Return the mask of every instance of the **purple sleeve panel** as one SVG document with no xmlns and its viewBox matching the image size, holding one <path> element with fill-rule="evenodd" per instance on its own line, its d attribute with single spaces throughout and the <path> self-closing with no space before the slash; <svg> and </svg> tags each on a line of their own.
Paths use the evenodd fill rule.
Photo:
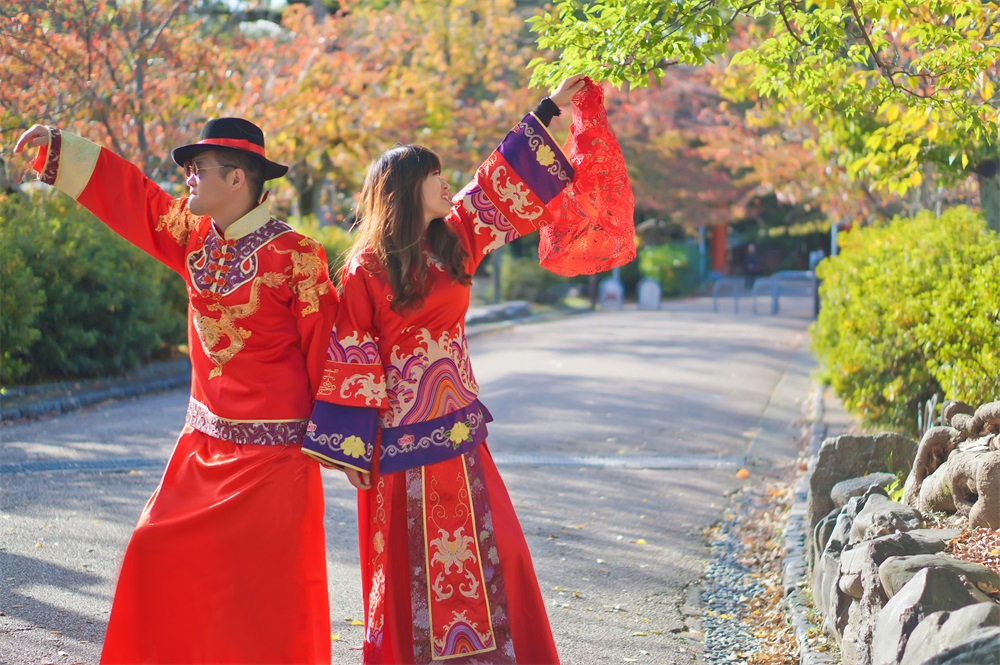
<svg viewBox="0 0 1000 665">
<path fill-rule="evenodd" d="M 486 408 L 478 399 L 467 406 L 444 416 L 414 424 L 383 429 L 381 439 L 381 449 L 379 455 L 379 469 L 383 474 L 432 464 L 465 454 L 478 446 L 486 440 L 487 434 L 486 424 L 494 419 Z"/>
<path fill-rule="evenodd" d="M 574 169 L 569 160 L 548 130 L 533 114 L 528 114 L 504 138 L 497 150 L 520 178 L 545 205 L 558 195 L 574 178 Z"/>
<path fill-rule="evenodd" d="M 307 428 L 302 450 L 307 455 L 317 460 L 325 466 L 340 468 L 351 468 L 365 472 L 370 472 L 378 427 L 378 409 L 372 408 L 347 406 L 317 401 Z"/>
</svg>

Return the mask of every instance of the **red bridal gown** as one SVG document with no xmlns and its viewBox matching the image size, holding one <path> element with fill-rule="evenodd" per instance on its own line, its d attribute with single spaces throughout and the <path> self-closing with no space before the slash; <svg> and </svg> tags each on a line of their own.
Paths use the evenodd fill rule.
<svg viewBox="0 0 1000 665">
<path fill-rule="evenodd" d="M 490 413 L 478 398 L 478 388 L 470 363 L 464 325 L 471 289 L 453 281 L 429 252 L 429 290 L 420 306 L 403 316 L 391 309 L 392 294 L 384 272 L 367 252 L 360 254 L 345 268 L 340 306 L 329 345 L 323 377 L 303 451 L 328 464 L 371 472 L 372 490 L 359 492 L 359 532 L 366 615 L 364 663 L 473 663 L 557 663 L 558 657 L 526 543 L 507 491 L 485 444 Z M 572 181 L 574 169 L 539 118 L 529 114 L 513 129 L 479 169 L 475 180 L 457 195 L 445 221 L 459 237 L 470 258 L 466 269 L 471 275 L 487 253 L 551 220 L 547 204 Z"/>
<path fill-rule="evenodd" d="M 330 282 L 323 247 L 270 216 L 266 201 L 220 234 L 208 217 L 197 218 L 187 210 L 187 199 L 173 199 L 129 163 L 87 140 L 53 129 L 35 164 L 40 179 L 72 196 L 115 231 L 181 275 L 189 293 L 189 347 L 192 365 L 191 397 L 185 424 L 161 481 L 143 511 L 124 555 L 102 653 L 101 663 L 330 663 L 330 631 L 323 519 L 323 498 L 319 465 L 301 454 L 301 445 L 320 380 L 337 298 Z"/>
</svg>

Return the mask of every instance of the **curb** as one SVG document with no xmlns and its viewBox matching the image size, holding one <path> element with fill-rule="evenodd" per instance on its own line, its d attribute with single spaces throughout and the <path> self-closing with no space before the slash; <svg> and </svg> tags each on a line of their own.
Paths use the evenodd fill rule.
<svg viewBox="0 0 1000 665">
<path fill-rule="evenodd" d="M 816 456 L 827 431 L 823 398 L 825 390 L 823 386 L 816 384 L 814 388 L 811 401 L 811 423 L 809 441 L 809 458 L 807 470 L 795 485 L 792 504 L 786 524 L 785 537 L 785 555 L 782 573 L 784 596 L 783 604 L 794 632 L 802 665 L 831 665 L 836 662 L 831 654 L 814 650 L 810 647 L 809 633 L 814 627 L 808 617 L 808 604 L 804 590 L 809 584 L 807 573 L 805 546 L 807 538 L 806 527 L 806 507 L 811 476 L 815 466 Z"/>
<path fill-rule="evenodd" d="M 3 406 L 0 421 L 5 423 L 24 419 L 35 420 L 50 416 L 58 415 L 110 400 L 119 400 L 131 398 L 146 394 L 169 391 L 189 384 L 191 379 L 189 369 L 165 377 L 94 390 L 85 390 L 55 398 L 43 399 L 14 407 Z"/>
</svg>

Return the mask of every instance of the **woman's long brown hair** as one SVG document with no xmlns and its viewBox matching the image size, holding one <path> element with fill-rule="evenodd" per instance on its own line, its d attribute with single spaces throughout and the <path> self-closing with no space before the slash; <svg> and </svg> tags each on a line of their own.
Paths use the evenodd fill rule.
<svg viewBox="0 0 1000 665">
<path fill-rule="evenodd" d="M 421 187 L 426 177 L 441 168 L 440 158 L 432 151 L 419 145 L 400 145 L 383 153 L 370 167 L 361 193 L 357 214 L 357 238 L 348 255 L 348 261 L 366 251 L 372 252 L 378 265 L 364 267 L 370 270 L 385 269 L 394 298 L 390 307 L 399 314 L 421 304 L 427 290 L 427 264 L 423 251 L 424 223 Z M 425 235 L 431 253 L 439 259 L 452 279 L 466 286 L 471 283 L 471 276 L 466 269 L 468 256 L 459 239 L 442 219 L 434 219 L 428 227 Z"/>
</svg>

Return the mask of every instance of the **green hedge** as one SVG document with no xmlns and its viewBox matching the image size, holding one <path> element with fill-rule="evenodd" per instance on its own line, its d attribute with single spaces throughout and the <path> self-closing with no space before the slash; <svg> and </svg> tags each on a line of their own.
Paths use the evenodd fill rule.
<svg viewBox="0 0 1000 665">
<path fill-rule="evenodd" d="M 43 192 L 30 199 L 21 195 L 0 195 L 0 347 L 0 381 L 4 385 L 53 379 L 110 375 L 129 370 L 141 362 L 168 355 L 176 345 L 183 343 L 186 323 L 186 292 L 180 277 L 110 231 L 85 210 L 62 194 Z"/>
<path fill-rule="evenodd" d="M 656 279 L 661 286 L 662 294 L 667 297 L 685 295 L 694 291 L 700 283 L 698 247 L 687 243 L 671 242 L 658 245 L 645 245 L 639 249 L 639 270 L 643 276 Z"/>
<path fill-rule="evenodd" d="M 893 429 L 915 435 L 918 408 L 934 394 L 976 405 L 1000 398 L 1000 261 L 1000 236 L 988 231 L 980 215 L 963 206 L 948 210 L 939 218 L 928 212 L 909 218 L 897 218 L 885 225 L 854 230 L 841 236 L 841 254 L 819 263 L 821 310 L 811 329 L 812 347 L 824 369 L 825 377 L 849 410 L 870 427 Z"/>
<path fill-rule="evenodd" d="M 533 256 L 515 257 L 505 248 L 500 255 L 501 263 L 500 289 L 503 300 L 525 300 L 531 302 L 551 304 L 561 301 L 564 295 L 558 287 L 569 284 L 570 279 L 555 274 L 541 267 L 538 258 Z M 496 258 L 498 254 L 491 254 L 491 260 Z"/>
</svg>

